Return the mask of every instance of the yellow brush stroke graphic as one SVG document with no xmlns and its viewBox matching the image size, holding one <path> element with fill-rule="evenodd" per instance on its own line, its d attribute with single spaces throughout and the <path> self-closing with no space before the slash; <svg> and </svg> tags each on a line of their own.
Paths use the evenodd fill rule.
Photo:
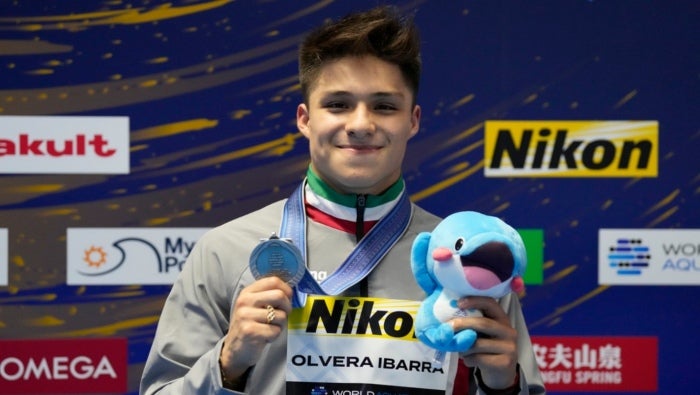
<svg viewBox="0 0 700 395">
<path fill-rule="evenodd" d="M 8 298 L 0 298 L 0 303 L 11 301 L 12 303 L 27 302 L 39 301 L 40 302 L 46 302 L 53 301 L 57 299 L 57 294 L 53 293 L 49 293 L 41 295 L 21 296 L 15 296 L 16 292 L 9 292 L 12 296 Z M 19 289 L 14 289 L 17 291 Z"/>
<path fill-rule="evenodd" d="M 215 166 L 246 157 L 258 155 L 271 155 L 280 156 L 293 149 L 297 139 L 302 138 L 301 133 L 287 133 L 285 136 L 256 145 L 242 149 L 200 160 L 177 167 L 171 167 L 161 171 L 148 173 L 149 176 L 153 176 L 167 174 L 176 174 L 185 171 L 189 171 L 211 166 Z"/>
<path fill-rule="evenodd" d="M 66 208 L 57 208 L 59 209 L 54 209 L 45 211 L 40 213 L 40 216 L 44 217 L 59 216 L 64 216 L 76 214 L 78 213 L 78 209 Z"/>
<path fill-rule="evenodd" d="M 81 13 L 65 15 L 25 17 L 0 17 L 0 23 L 6 23 L 10 26 L 0 26 L 0 30 L 32 31 L 41 30 L 78 30 L 93 26 L 114 25 L 129 25 L 149 23 L 180 17 L 206 11 L 221 7 L 233 1 L 231 0 L 217 0 L 213 1 L 179 7 L 173 7 L 170 2 L 150 9 L 139 8 Z"/>
<path fill-rule="evenodd" d="M 647 227 L 648 227 L 652 228 L 657 226 L 662 222 L 668 219 L 669 218 L 679 210 L 678 206 L 675 206 L 664 212 L 648 224 Z"/>
<path fill-rule="evenodd" d="M 145 140 L 170 136 L 193 131 L 199 131 L 215 127 L 219 124 L 217 120 L 205 119 L 194 119 L 185 121 L 175 122 L 135 131 L 130 134 L 130 138 L 131 142 L 137 142 Z"/>
<path fill-rule="evenodd" d="M 483 121 L 467 129 L 453 137 L 448 140 L 447 141 L 445 145 L 449 146 L 458 142 L 466 138 L 471 136 L 478 131 L 484 126 L 484 125 Z"/>
<path fill-rule="evenodd" d="M 448 109 L 452 110 L 470 102 L 474 99 L 475 95 L 473 94 L 469 94 L 451 105 Z"/>
<path fill-rule="evenodd" d="M 178 69 L 169 70 L 167 74 L 157 73 L 130 78 L 109 79 L 108 81 L 37 89 L 13 90 L 0 90 L 0 101 L 5 101 L 0 108 L 0 114 L 4 113 L 13 115 L 36 114 L 48 115 L 92 110 L 130 105 L 181 95 L 223 85 L 280 67 L 296 60 L 298 54 L 296 48 L 302 36 L 299 35 L 256 47 L 252 49 Z M 236 67 L 235 65 L 242 62 L 249 62 L 257 58 L 264 58 L 256 62 Z M 68 96 L 72 100 L 64 100 Z"/>
<path fill-rule="evenodd" d="M 578 265 L 572 265 L 562 270 L 547 278 L 544 283 L 547 284 L 551 284 L 556 282 L 566 277 L 574 272 L 578 267 Z"/>
<path fill-rule="evenodd" d="M 680 189 L 676 189 L 673 191 L 667 196 L 646 211 L 645 211 L 643 215 L 646 216 L 659 209 L 671 203 L 680 193 Z"/>
<path fill-rule="evenodd" d="M 0 193 L 24 194 L 27 193 L 42 193 L 55 192 L 60 190 L 64 188 L 64 184 L 41 184 L 37 185 L 31 185 L 13 186 L 0 189 Z"/>
<path fill-rule="evenodd" d="M 565 313 L 582 304 L 588 300 L 600 294 L 609 288 L 609 286 L 599 286 L 593 290 L 570 303 L 560 307 L 556 308 L 554 312 L 530 325 L 533 328 L 555 319 L 559 319 L 561 315 Z"/>
<path fill-rule="evenodd" d="M 28 323 L 33 326 L 45 327 L 58 326 L 62 325 L 66 322 L 60 319 L 53 316 L 44 316 L 29 320 Z"/>
<path fill-rule="evenodd" d="M 452 161 L 475 150 L 483 145 L 483 139 L 474 143 L 468 145 L 463 148 L 452 153 L 446 156 L 436 163 L 438 165 Z"/>
<path fill-rule="evenodd" d="M 40 40 L 8 40 L 0 39 L 0 54 L 5 56 L 12 55 L 27 55 L 53 53 L 65 53 L 73 51 L 73 45 L 57 44 Z"/>
<path fill-rule="evenodd" d="M 183 158 L 205 154 L 211 151 L 234 143 L 237 141 L 256 136 L 264 135 L 264 132 L 254 132 L 243 136 L 237 136 L 207 144 L 199 145 L 194 148 L 182 150 L 179 150 L 169 154 L 161 155 L 151 158 L 145 158 L 141 160 L 142 165 L 132 168 L 132 174 L 135 176 L 143 176 L 143 174 L 138 174 L 148 171 L 162 168 L 174 161 L 180 160 Z M 152 174 L 150 173 L 145 176 L 149 176 Z"/>
<path fill-rule="evenodd" d="M 617 109 L 623 106 L 624 105 L 637 95 L 638 91 L 635 89 L 626 95 L 619 101 L 615 104 L 614 108 Z"/>
<path fill-rule="evenodd" d="M 60 336 L 77 337 L 92 335 L 112 336 L 118 333 L 119 331 L 137 328 L 154 324 L 158 322 L 159 315 L 124 320 L 113 324 L 65 332 L 59 334 Z"/>
<path fill-rule="evenodd" d="M 416 202 L 438 193 L 439 192 L 453 185 L 475 173 L 483 167 L 484 162 L 482 160 L 474 166 L 450 177 L 435 184 L 430 187 L 411 195 L 410 197 L 412 201 Z"/>
</svg>

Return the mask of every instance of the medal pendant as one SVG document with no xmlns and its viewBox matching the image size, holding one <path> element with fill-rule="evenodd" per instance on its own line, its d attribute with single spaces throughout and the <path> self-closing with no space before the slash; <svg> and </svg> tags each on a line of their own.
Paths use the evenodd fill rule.
<svg viewBox="0 0 700 395">
<path fill-rule="evenodd" d="M 289 239 L 280 239 L 274 232 L 270 238 L 261 240 L 251 254 L 249 264 L 251 272 L 256 279 L 271 276 L 276 276 L 280 278 L 291 286 L 296 286 L 304 275 L 305 267 L 300 251 Z"/>
</svg>

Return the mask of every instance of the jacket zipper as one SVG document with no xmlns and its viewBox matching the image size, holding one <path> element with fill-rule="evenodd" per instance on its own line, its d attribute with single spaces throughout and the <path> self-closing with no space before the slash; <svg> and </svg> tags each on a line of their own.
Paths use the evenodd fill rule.
<svg viewBox="0 0 700 395">
<path fill-rule="evenodd" d="M 356 195 L 356 240 L 358 244 L 364 235 L 364 215 L 366 203 L 366 195 L 362 194 Z"/>
<path fill-rule="evenodd" d="M 364 235 L 364 218 L 366 203 L 366 195 L 362 194 L 357 194 L 356 199 L 356 241 L 358 244 Z M 369 288 L 367 276 L 360 281 L 360 296 L 364 297 L 368 297 L 369 293 Z"/>
</svg>

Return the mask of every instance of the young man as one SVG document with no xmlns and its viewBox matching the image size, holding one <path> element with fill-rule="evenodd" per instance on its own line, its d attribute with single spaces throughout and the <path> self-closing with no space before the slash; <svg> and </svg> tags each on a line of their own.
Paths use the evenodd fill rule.
<svg viewBox="0 0 700 395">
<path fill-rule="evenodd" d="M 336 298 L 353 297 L 348 303 L 358 303 L 366 297 L 394 300 L 421 301 L 425 296 L 414 280 L 409 262 L 412 242 L 419 232 L 432 230 L 440 219 L 409 202 L 400 170 L 407 143 L 418 131 L 422 111 L 416 103 L 420 71 L 419 38 L 414 24 L 395 15 L 392 9 L 380 7 L 324 25 L 306 38 L 300 50 L 300 78 L 304 102 L 297 109 L 297 126 L 309 141 L 311 162 L 303 185 L 289 198 L 229 222 L 207 233 L 197 244 L 165 304 L 141 383 L 141 394 L 210 394 L 235 392 L 257 394 L 313 393 L 287 383 L 291 366 L 286 354 L 292 331 L 287 326 L 293 307 L 303 305 L 307 296 L 276 276 L 254 279 L 248 264 L 252 252 L 263 238 L 274 232 L 297 234 L 302 240 L 293 239 L 305 255 L 307 269 L 330 277 L 348 258 L 374 242 L 384 249 L 382 254 L 363 254 L 368 274 L 342 276 Z M 474 375 L 457 373 L 462 362 L 455 355 L 442 373 L 426 372 L 426 377 L 443 375 L 440 393 L 450 393 L 469 384 L 471 393 L 515 394 L 544 393 L 517 297 L 510 295 L 499 300 L 475 297 L 459 301 L 462 308 L 480 308 L 485 317 L 455 318 L 452 323 L 456 332 L 469 327 L 484 335 L 460 358 L 474 369 Z M 351 362 L 326 362 L 343 375 Z M 388 374 L 365 358 L 371 375 Z M 356 339 L 360 352 L 374 348 L 368 340 Z M 405 393 L 435 393 L 420 389 L 414 390 L 395 383 Z M 291 221 L 297 206 L 303 219 Z M 323 394 L 323 381 L 312 390 Z M 361 389 L 372 390 L 372 382 Z"/>
</svg>

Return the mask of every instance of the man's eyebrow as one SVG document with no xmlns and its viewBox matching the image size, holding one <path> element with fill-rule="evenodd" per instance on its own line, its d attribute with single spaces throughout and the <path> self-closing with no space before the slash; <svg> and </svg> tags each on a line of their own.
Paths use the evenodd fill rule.
<svg viewBox="0 0 700 395">
<path fill-rule="evenodd" d="M 404 94 L 403 93 L 399 91 L 394 91 L 396 92 L 378 92 L 371 95 L 374 97 L 388 97 L 392 98 L 394 97 L 403 98 Z"/>
<path fill-rule="evenodd" d="M 351 96 L 351 93 L 347 91 L 328 91 L 324 92 L 321 92 L 322 96 L 325 97 L 336 97 Z"/>
<path fill-rule="evenodd" d="M 399 91 L 393 92 L 375 92 L 369 95 L 372 98 L 396 98 L 394 97 L 403 98 L 405 94 Z M 345 97 L 358 96 L 348 91 L 340 90 L 338 91 L 334 91 L 322 92 L 322 97 Z"/>
</svg>

